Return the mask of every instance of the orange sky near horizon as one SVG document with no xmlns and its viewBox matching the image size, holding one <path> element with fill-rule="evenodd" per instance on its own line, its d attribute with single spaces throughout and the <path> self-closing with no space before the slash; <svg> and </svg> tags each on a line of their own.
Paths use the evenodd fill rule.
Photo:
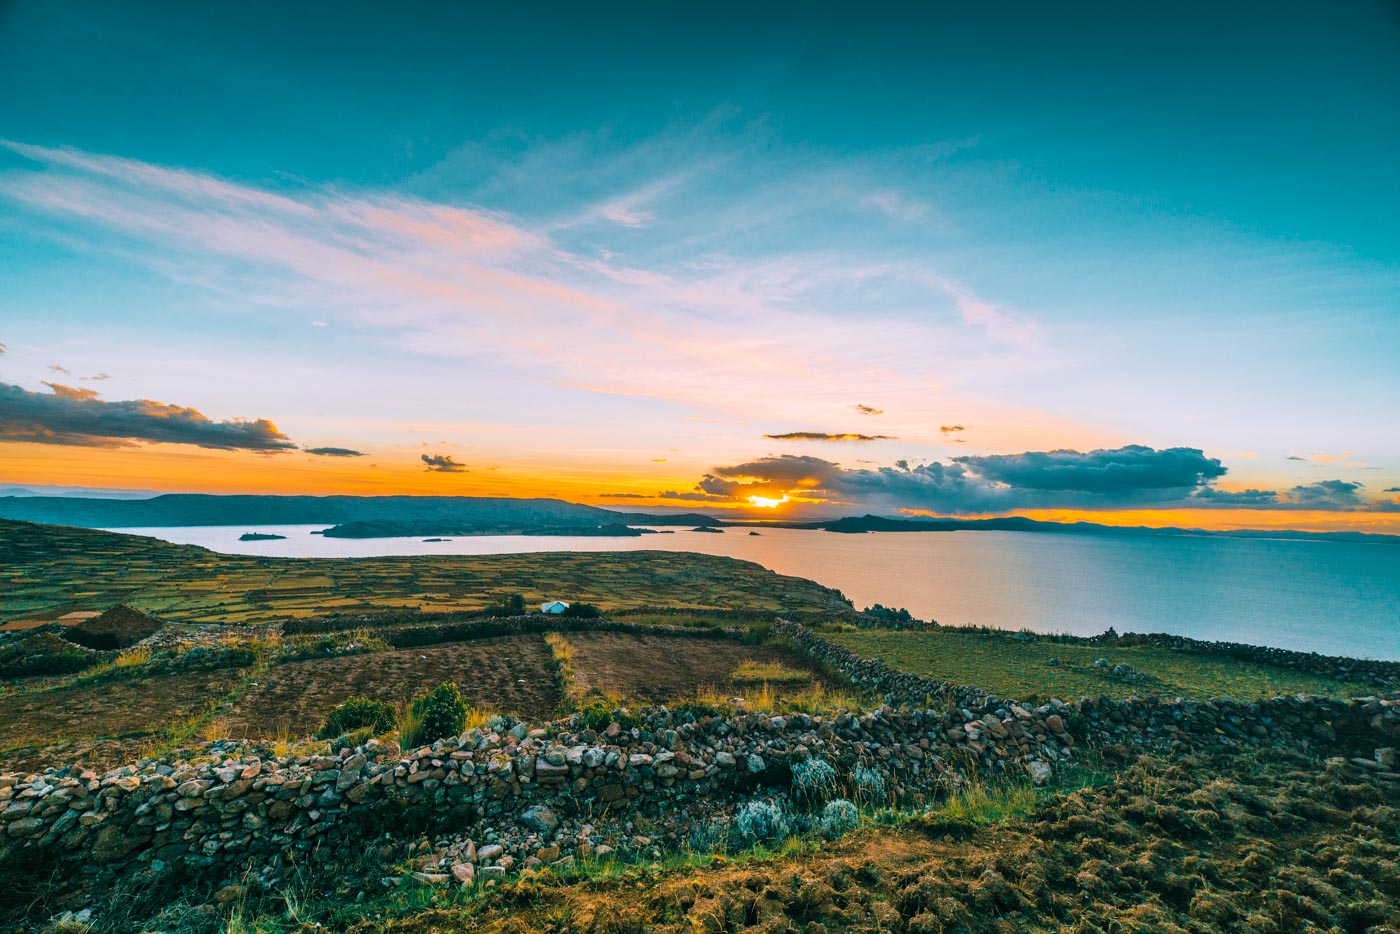
<svg viewBox="0 0 1400 934">
<path fill-rule="evenodd" d="M 102 448 L 64 447 L 36 444 L 6 444 L 0 474 L 0 484 L 46 484 L 193 493 L 307 495 L 417 495 L 547 497 L 623 510 L 641 506 L 667 506 L 677 511 L 714 510 L 741 514 L 746 518 L 775 520 L 877 511 L 865 507 L 795 501 L 775 508 L 757 508 L 746 503 L 702 502 L 673 499 L 617 498 L 609 494 L 691 489 L 699 472 L 693 465 L 678 463 L 613 466 L 600 457 L 596 463 L 547 464 L 536 458 L 448 474 L 410 466 L 419 451 L 398 452 L 391 457 L 331 458 L 296 452 L 261 454 L 161 445 Z M 1222 530 L 1245 528 L 1314 531 L 1353 531 L 1400 535 L 1400 512 L 1285 509 L 1176 508 L 1103 510 L 1069 509 L 1024 509 L 1014 513 L 1032 519 L 1061 522 L 1085 521 L 1117 526 L 1177 527 Z M 905 510 L 910 517 L 933 514 Z"/>
</svg>

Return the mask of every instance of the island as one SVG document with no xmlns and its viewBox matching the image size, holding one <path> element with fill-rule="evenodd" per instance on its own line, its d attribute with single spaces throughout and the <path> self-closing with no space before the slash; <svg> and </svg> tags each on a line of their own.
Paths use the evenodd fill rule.
<svg viewBox="0 0 1400 934">
<path fill-rule="evenodd" d="M 287 536 L 271 533 L 245 532 L 239 537 L 239 541 L 243 542 L 285 540 Z"/>
</svg>

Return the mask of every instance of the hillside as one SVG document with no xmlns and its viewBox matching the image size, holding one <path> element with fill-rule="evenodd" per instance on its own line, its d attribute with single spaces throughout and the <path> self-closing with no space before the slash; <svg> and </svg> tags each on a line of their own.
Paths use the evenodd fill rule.
<svg viewBox="0 0 1400 934">
<path fill-rule="evenodd" d="M 783 576 L 749 562 L 714 556 L 673 552 L 553 553 L 518 555 L 400 557 L 357 559 L 282 559 L 226 555 L 149 538 L 86 529 L 0 520 L 0 621 L 51 620 L 73 611 L 101 611 L 121 602 L 165 618 L 234 624 L 338 612 L 433 611 L 479 609 L 504 592 L 520 592 L 530 601 L 557 598 L 585 601 L 615 609 L 648 605 L 658 606 L 850 612 L 835 592 L 807 580 Z"/>
</svg>

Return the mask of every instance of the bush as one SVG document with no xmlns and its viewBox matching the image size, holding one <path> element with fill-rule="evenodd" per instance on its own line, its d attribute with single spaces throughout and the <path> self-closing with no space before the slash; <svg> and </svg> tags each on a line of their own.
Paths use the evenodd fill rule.
<svg viewBox="0 0 1400 934">
<path fill-rule="evenodd" d="M 844 799 L 836 799 L 827 803 L 821 814 L 820 827 L 823 835 L 829 840 L 833 840 L 854 829 L 859 824 L 859 811 L 851 801 Z"/>
<path fill-rule="evenodd" d="M 602 617 L 602 612 L 597 606 L 586 603 L 580 603 L 576 602 L 568 605 L 561 614 L 563 617 L 587 619 L 596 619 Z"/>
<path fill-rule="evenodd" d="M 612 722 L 617 722 L 622 730 L 626 731 L 641 724 L 640 719 L 618 707 L 613 700 L 595 696 L 584 701 L 578 709 L 587 728 L 602 733 Z"/>
<path fill-rule="evenodd" d="M 788 817 L 780 806 L 770 801 L 751 801 L 737 808 L 731 823 L 731 831 L 734 847 L 739 848 L 749 848 L 762 844 L 774 845 L 782 842 L 790 835 L 791 827 Z"/>
<path fill-rule="evenodd" d="M 360 730 L 368 730 L 372 736 L 388 732 L 396 727 L 398 718 L 395 709 L 389 704 L 360 697 L 353 697 L 331 712 L 326 718 L 317 735 L 318 739 L 331 739 Z"/>
<path fill-rule="evenodd" d="M 439 685 L 430 692 L 416 697 L 412 703 L 401 739 L 405 748 L 412 748 L 429 744 L 439 739 L 456 736 L 464 732 L 467 718 L 468 708 L 455 684 L 448 682 Z"/>
<path fill-rule="evenodd" d="M 515 593 L 500 596 L 496 602 L 485 607 L 482 612 L 487 617 L 516 617 L 525 615 L 525 604 L 523 595 Z"/>
<path fill-rule="evenodd" d="M 814 757 L 792 764 L 792 789 L 794 798 L 803 804 L 816 805 L 835 797 L 837 790 L 837 775 L 835 769 L 825 759 Z"/>
</svg>

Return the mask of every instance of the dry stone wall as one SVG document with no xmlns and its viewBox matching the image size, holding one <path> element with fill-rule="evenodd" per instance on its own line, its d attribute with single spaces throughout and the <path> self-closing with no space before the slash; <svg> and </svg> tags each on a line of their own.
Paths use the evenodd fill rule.
<svg viewBox="0 0 1400 934">
<path fill-rule="evenodd" d="M 646 815 L 676 820 L 757 795 L 786 795 L 794 763 L 816 756 L 828 761 L 848 788 L 861 773 L 891 801 L 917 802 L 970 772 L 1026 771 L 1043 781 L 1085 741 L 1143 746 L 1285 744 L 1352 756 L 1366 767 L 1393 773 L 1400 726 L 1400 696 L 1339 700 L 1292 696 L 1259 703 L 1083 700 L 1030 707 L 971 688 L 904 674 L 840 648 L 795 622 L 778 622 L 774 630 L 835 672 L 888 697 L 891 704 L 873 712 L 778 716 L 737 710 L 713 717 L 659 708 L 643 710 L 629 730 L 617 718 L 602 731 L 590 730 L 578 716 L 536 728 L 509 719 L 408 753 L 374 742 L 332 755 L 261 758 L 217 754 L 203 762 L 148 760 L 103 774 L 55 769 L 41 775 L 0 775 L 0 864 L 37 852 L 70 865 L 75 880 L 182 865 L 226 876 L 251 870 L 267 878 L 370 834 L 424 820 L 464 838 L 486 830 L 502 841 L 471 851 L 483 870 L 502 871 L 527 842 L 536 858 L 570 859 L 583 844 L 573 830 Z"/>
</svg>

